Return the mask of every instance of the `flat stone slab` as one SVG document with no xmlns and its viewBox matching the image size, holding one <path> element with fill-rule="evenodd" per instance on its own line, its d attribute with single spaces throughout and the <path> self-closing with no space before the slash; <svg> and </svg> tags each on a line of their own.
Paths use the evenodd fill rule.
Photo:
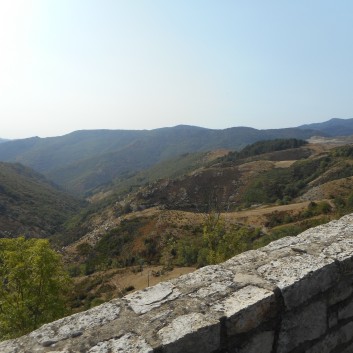
<svg viewBox="0 0 353 353">
<path fill-rule="evenodd" d="M 253 286 L 247 286 L 235 292 L 225 299 L 215 304 L 212 308 L 212 310 L 224 313 L 227 319 L 227 333 L 233 335 L 246 332 L 256 327 L 269 318 L 276 314 L 276 301 L 274 293 L 266 289 Z"/>
<path fill-rule="evenodd" d="M 106 324 L 118 318 L 119 317 L 121 301 L 113 300 L 91 309 L 87 311 L 75 314 L 45 325 L 29 334 L 30 337 L 43 346 L 50 346 L 55 343 L 64 340 L 77 337 L 83 334 L 84 331 Z"/>
<path fill-rule="evenodd" d="M 274 260 L 269 263 L 258 268 L 257 271 L 262 277 L 271 282 L 281 290 L 286 307 L 290 309 L 295 307 L 301 304 L 320 292 L 324 291 L 333 285 L 337 280 L 339 273 L 333 259 L 327 258 L 323 256 L 319 257 L 304 253 L 298 253 L 295 255 L 289 256 Z"/>
<path fill-rule="evenodd" d="M 88 353 L 153 353 L 153 349 L 147 344 L 145 340 L 138 336 L 132 333 L 128 333 L 119 338 L 113 339 L 99 343 L 88 351 Z"/>
<path fill-rule="evenodd" d="M 129 305 L 133 310 L 137 314 L 142 314 L 160 306 L 164 303 L 175 299 L 179 297 L 181 293 L 171 282 L 163 282 L 151 287 L 149 287 L 143 290 L 135 292 L 124 297 L 125 301 L 127 301 Z"/>
<path fill-rule="evenodd" d="M 164 352 L 169 353 L 192 353 L 196 352 L 211 353 L 220 347 L 220 323 L 217 317 L 206 315 L 199 313 L 192 313 L 178 317 L 172 321 L 169 325 L 161 329 L 158 333 L 158 335 L 161 339 L 164 348 Z"/>
</svg>

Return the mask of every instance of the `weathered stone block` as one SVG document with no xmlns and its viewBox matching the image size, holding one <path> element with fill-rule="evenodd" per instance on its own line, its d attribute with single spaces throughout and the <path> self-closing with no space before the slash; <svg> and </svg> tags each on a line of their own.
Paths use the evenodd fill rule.
<svg viewBox="0 0 353 353">
<path fill-rule="evenodd" d="M 263 322 L 268 320 L 272 317 L 276 315 L 277 310 L 275 296 L 273 292 L 265 289 L 252 286 L 247 286 L 235 292 L 223 300 L 215 304 L 212 308 L 213 310 L 224 313 L 227 319 L 226 323 L 227 331 L 227 335 L 230 336 L 249 331 L 258 326 Z"/>
<path fill-rule="evenodd" d="M 153 353 L 153 349 L 147 344 L 145 340 L 136 335 L 130 333 L 118 338 L 114 338 L 107 341 L 101 342 L 96 345 L 89 350 L 88 353 L 148 353 Z"/>
<path fill-rule="evenodd" d="M 162 305 L 164 303 L 175 299 L 180 296 L 180 292 L 172 283 L 168 282 L 163 282 L 151 287 L 149 287 L 143 290 L 135 292 L 124 297 L 124 298 L 136 314 L 142 314 Z"/>
<path fill-rule="evenodd" d="M 331 312 L 328 315 L 328 328 L 332 328 L 336 326 L 337 326 L 338 322 L 338 313 L 336 310 Z"/>
<path fill-rule="evenodd" d="M 178 317 L 171 322 L 171 324 L 161 329 L 158 333 L 163 345 L 164 353 L 211 353 L 220 347 L 220 323 L 218 319 L 208 315 L 204 315 L 200 313 L 193 313 Z"/>
<path fill-rule="evenodd" d="M 348 345 L 345 349 L 340 352 L 341 353 L 352 353 L 353 351 L 353 341 L 352 343 Z"/>
<path fill-rule="evenodd" d="M 299 311 L 287 313 L 282 320 L 278 343 L 278 353 L 285 353 L 289 352 L 304 342 L 316 339 L 323 335 L 327 331 L 326 320 L 326 304 L 323 302 L 316 302 L 305 307 Z"/>
<path fill-rule="evenodd" d="M 348 319 L 349 318 L 353 318 L 353 299 L 352 301 L 345 305 L 338 308 L 338 320 Z"/>
<path fill-rule="evenodd" d="M 171 282 L 174 286 L 178 288 L 183 295 L 186 295 L 192 293 L 196 293 L 199 289 L 201 294 L 204 289 L 209 287 L 215 283 L 225 283 L 229 284 L 232 283 L 233 287 L 237 285 L 232 281 L 233 277 L 233 273 L 231 270 L 227 269 L 220 265 L 213 265 L 211 266 L 206 266 L 193 273 L 187 274 L 180 277 L 172 280 Z"/>
<path fill-rule="evenodd" d="M 57 342 L 71 338 L 79 337 L 85 330 L 92 329 L 98 326 L 99 327 L 118 318 L 119 316 L 121 303 L 117 299 L 101 305 L 84 312 L 75 314 L 56 321 L 53 323 L 44 325 L 39 329 L 28 335 L 43 346 L 49 346 Z"/>
<path fill-rule="evenodd" d="M 289 310 L 302 304 L 318 293 L 325 291 L 336 283 L 338 275 L 338 270 L 333 260 L 327 258 L 314 256 L 304 253 L 295 256 L 291 256 L 280 258 L 258 268 L 258 273 L 266 279 L 270 281 L 280 288 L 283 296 L 285 305 Z"/>
<path fill-rule="evenodd" d="M 346 299 L 353 294 L 353 276 L 349 276 L 349 277 L 345 276 L 341 277 L 339 282 L 331 289 L 330 290 L 328 294 L 328 302 L 330 306 L 334 305 Z"/>
<path fill-rule="evenodd" d="M 333 332 L 328 334 L 319 342 L 306 351 L 306 353 L 329 353 L 333 351 L 337 347 L 342 344 L 350 341 L 353 337 L 353 323 L 349 323 Z M 352 353 L 353 351 L 348 351 Z"/>
<path fill-rule="evenodd" d="M 270 353 L 272 352 L 274 337 L 274 331 L 265 331 L 252 337 L 249 342 L 248 342 L 241 348 L 237 350 L 237 353 Z"/>
</svg>

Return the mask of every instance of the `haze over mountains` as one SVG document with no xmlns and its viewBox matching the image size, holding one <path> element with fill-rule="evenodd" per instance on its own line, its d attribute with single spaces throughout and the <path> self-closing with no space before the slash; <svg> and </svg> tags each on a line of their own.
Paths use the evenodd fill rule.
<svg viewBox="0 0 353 353">
<path fill-rule="evenodd" d="M 127 175 L 149 167 L 169 158 L 178 156 L 184 153 L 209 151 L 222 148 L 232 150 L 238 150 L 251 143 L 261 140 L 280 138 L 295 138 L 306 139 L 316 135 L 324 136 L 347 135 L 353 133 L 353 120 L 333 119 L 327 122 L 302 126 L 295 128 L 260 130 L 246 127 L 237 127 L 220 130 L 215 130 L 191 126 L 182 125 L 169 128 L 150 130 L 103 130 L 77 131 L 63 136 L 44 138 L 34 137 L 26 139 L 15 140 L 0 144 L 0 161 L 21 163 L 41 173 L 65 189 L 80 195 L 84 195 L 100 186 Z"/>
<path fill-rule="evenodd" d="M 90 275 L 107 270 L 106 281 L 95 282 L 94 277 L 83 277 L 90 289 L 83 285 L 74 301 L 74 307 L 89 307 L 94 299 L 105 300 L 113 295 L 121 294 L 111 283 L 111 270 L 122 267 L 136 266 L 142 263 L 152 266 L 202 266 L 212 263 L 204 233 L 205 226 L 215 210 L 222 213 L 223 234 L 226 238 L 214 249 L 223 260 L 241 251 L 254 248 L 286 235 L 295 235 L 308 228 L 353 211 L 352 179 L 353 175 L 353 136 L 336 137 L 335 133 L 350 132 L 353 121 L 334 119 L 325 123 L 286 129 L 259 130 L 243 127 L 215 130 L 189 126 L 179 126 L 148 131 L 127 131 L 115 130 L 77 131 L 64 136 L 47 138 L 34 137 L 0 144 L 0 161 L 0 237 L 48 237 L 62 252 L 74 275 Z"/>
</svg>

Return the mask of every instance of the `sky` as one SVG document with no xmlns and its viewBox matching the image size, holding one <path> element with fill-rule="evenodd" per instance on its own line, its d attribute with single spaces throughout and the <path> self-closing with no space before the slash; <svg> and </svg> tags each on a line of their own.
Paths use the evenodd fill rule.
<svg viewBox="0 0 353 353">
<path fill-rule="evenodd" d="M 248 126 L 260 129 L 288 127 L 327 120 L 331 118 L 353 118 L 353 0 L 297 0 L 117 0 L 0 0 L 0 137 L 13 139 L 34 136 L 44 137 L 61 135 L 80 129 L 147 129 L 184 124 L 220 129 L 236 126 Z"/>
</svg>

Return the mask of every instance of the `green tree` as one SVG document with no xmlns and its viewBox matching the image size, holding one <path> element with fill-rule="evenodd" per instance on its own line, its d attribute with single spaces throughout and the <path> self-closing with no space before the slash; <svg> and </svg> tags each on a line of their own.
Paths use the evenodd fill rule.
<svg viewBox="0 0 353 353">
<path fill-rule="evenodd" d="M 52 321 L 63 316 L 66 310 L 65 303 L 65 295 L 69 287 L 70 282 L 69 277 L 62 264 L 60 255 L 51 249 L 48 241 L 43 239 L 31 239 L 27 240 L 22 237 L 15 239 L 0 239 L 0 276 L 1 280 L 0 287 L 0 340 L 16 337 L 32 331 L 44 323 Z"/>
<path fill-rule="evenodd" d="M 206 222 L 205 222 L 203 230 L 203 239 L 204 247 L 207 248 L 207 252 L 206 259 L 208 264 L 215 264 L 219 262 L 217 258 L 217 249 L 219 244 L 221 240 L 225 234 L 225 222 L 221 216 L 220 212 L 210 212 L 207 216 Z"/>
</svg>

